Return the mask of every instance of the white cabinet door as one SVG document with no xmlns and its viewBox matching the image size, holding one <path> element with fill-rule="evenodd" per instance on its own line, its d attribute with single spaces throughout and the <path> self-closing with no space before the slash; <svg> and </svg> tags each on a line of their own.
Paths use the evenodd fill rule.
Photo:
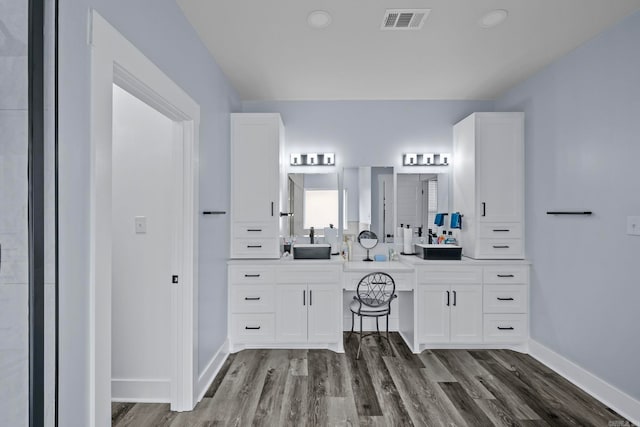
<svg viewBox="0 0 640 427">
<path fill-rule="evenodd" d="M 276 342 L 299 343 L 307 342 L 307 314 L 308 294 L 306 285 L 276 285 Z"/>
<path fill-rule="evenodd" d="M 477 200 L 479 212 L 479 218 L 481 222 L 521 222 L 522 218 L 524 183 L 523 164 L 523 120 L 522 115 L 504 114 L 495 114 L 479 115 L 476 125 L 477 146 L 476 150 L 477 184 Z"/>
<path fill-rule="evenodd" d="M 483 297 L 481 285 L 454 285 L 451 289 L 452 298 L 451 301 L 451 343 L 473 343 L 482 342 L 482 338 L 483 328 L 482 324 L 483 316 L 482 303 Z"/>
<path fill-rule="evenodd" d="M 234 221 L 241 222 L 278 221 L 280 200 L 279 187 L 280 154 L 279 149 L 280 140 L 279 131 L 279 121 L 277 116 L 247 115 L 233 115 L 232 120 L 232 142 L 231 146 L 232 154 L 232 213 Z"/>
<path fill-rule="evenodd" d="M 329 343 L 336 342 L 341 338 L 340 334 L 341 304 L 342 291 L 334 284 L 320 285 L 308 285 L 308 342 L 313 343 Z"/>
<path fill-rule="evenodd" d="M 420 343 L 445 343 L 449 342 L 450 332 L 450 307 L 452 300 L 450 289 L 450 285 L 441 285 L 436 284 L 432 285 L 419 286 L 417 306 L 418 308 L 418 335 Z"/>
</svg>

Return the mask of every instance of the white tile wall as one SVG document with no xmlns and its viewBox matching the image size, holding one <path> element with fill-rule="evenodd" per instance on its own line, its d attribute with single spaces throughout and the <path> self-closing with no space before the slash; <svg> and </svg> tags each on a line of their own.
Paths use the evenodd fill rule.
<svg viewBox="0 0 640 427">
<path fill-rule="evenodd" d="M 24 0 L 0 0 L 0 244 L 2 248 L 2 263 L 0 267 L 0 426 L 19 426 L 28 424 L 28 249 L 27 214 L 27 116 L 27 58 L 28 2 Z"/>
</svg>

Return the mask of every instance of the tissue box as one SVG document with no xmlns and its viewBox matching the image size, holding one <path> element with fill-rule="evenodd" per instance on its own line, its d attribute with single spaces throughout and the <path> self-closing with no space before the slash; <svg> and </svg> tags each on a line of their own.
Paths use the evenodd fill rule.
<svg viewBox="0 0 640 427">
<path fill-rule="evenodd" d="M 415 250 L 415 255 L 423 259 L 430 260 L 461 260 L 462 247 L 457 245 L 441 244 L 415 244 L 414 248 Z"/>
</svg>

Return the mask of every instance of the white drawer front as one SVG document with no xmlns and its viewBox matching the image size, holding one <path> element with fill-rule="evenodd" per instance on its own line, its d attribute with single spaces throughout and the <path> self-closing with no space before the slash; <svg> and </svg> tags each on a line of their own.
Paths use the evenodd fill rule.
<svg viewBox="0 0 640 427">
<path fill-rule="evenodd" d="M 427 284 L 431 283 L 440 284 L 477 283 L 481 283 L 482 277 L 482 269 L 479 267 L 457 267 L 435 266 L 434 267 L 424 268 L 425 267 L 418 268 L 418 275 L 417 280 L 419 284 Z"/>
<path fill-rule="evenodd" d="M 279 232 L 276 222 L 259 222 L 255 223 L 235 222 L 233 225 L 234 238 L 248 238 L 252 239 L 259 238 L 273 238 L 278 236 Z"/>
<path fill-rule="evenodd" d="M 231 243 L 232 247 L 231 250 L 233 258 L 253 258 L 257 259 L 262 258 L 280 258 L 280 253 L 279 240 L 276 238 L 234 238 Z"/>
<path fill-rule="evenodd" d="M 484 343 L 515 343 L 524 342 L 527 338 L 528 331 L 527 318 L 527 314 L 484 314 Z"/>
<path fill-rule="evenodd" d="M 485 313 L 528 313 L 527 285 L 486 285 L 485 283 L 483 293 L 483 305 Z"/>
<path fill-rule="evenodd" d="M 253 265 L 244 266 L 240 265 L 229 266 L 229 281 L 233 284 L 244 284 L 275 283 L 275 271 L 274 267 Z"/>
<path fill-rule="evenodd" d="M 523 255 L 522 239 L 479 239 L 479 252 L 480 258 L 487 259 L 523 259 Z"/>
<path fill-rule="evenodd" d="M 400 273 L 390 272 L 389 274 L 394 280 L 396 287 L 396 291 L 411 290 L 415 289 L 415 277 L 414 273 L 406 272 Z M 348 273 L 344 273 L 344 289 L 355 291 L 360 280 L 370 273 L 362 272 L 350 272 Z"/>
<path fill-rule="evenodd" d="M 528 276 L 529 266 L 512 266 L 504 265 L 506 266 L 489 267 L 485 267 L 483 273 L 483 282 L 486 284 L 527 284 L 529 280 Z"/>
<path fill-rule="evenodd" d="M 296 266 L 292 265 L 285 267 L 279 267 L 277 270 L 277 283 L 283 283 L 307 284 L 312 283 L 329 283 L 339 285 L 340 281 L 340 267 L 327 265 L 327 264 L 315 266 L 311 265 L 301 266 Z"/>
<path fill-rule="evenodd" d="M 234 314 L 232 317 L 232 329 L 233 333 L 232 340 L 235 343 L 252 343 L 273 342 L 275 339 L 275 330 L 274 325 L 275 323 L 274 314 Z"/>
<path fill-rule="evenodd" d="M 266 313 L 275 311 L 275 285 L 235 285 L 230 287 L 230 297 L 231 305 L 230 309 L 232 313 Z"/>
<path fill-rule="evenodd" d="M 522 223 L 483 223 L 479 225 L 480 238 L 495 238 L 499 239 L 512 238 L 522 238 Z"/>
</svg>

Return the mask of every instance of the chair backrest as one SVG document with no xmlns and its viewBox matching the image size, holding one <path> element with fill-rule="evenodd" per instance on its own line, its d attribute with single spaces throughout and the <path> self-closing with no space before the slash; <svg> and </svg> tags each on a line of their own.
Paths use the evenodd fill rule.
<svg viewBox="0 0 640 427">
<path fill-rule="evenodd" d="M 356 290 L 356 296 L 359 301 L 367 306 L 378 307 L 389 304 L 395 293 L 395 283 L 393 279 L 389 274 L 382 272 L 375 272 L 365 275 L 360 281 Z"/>
</svg>

